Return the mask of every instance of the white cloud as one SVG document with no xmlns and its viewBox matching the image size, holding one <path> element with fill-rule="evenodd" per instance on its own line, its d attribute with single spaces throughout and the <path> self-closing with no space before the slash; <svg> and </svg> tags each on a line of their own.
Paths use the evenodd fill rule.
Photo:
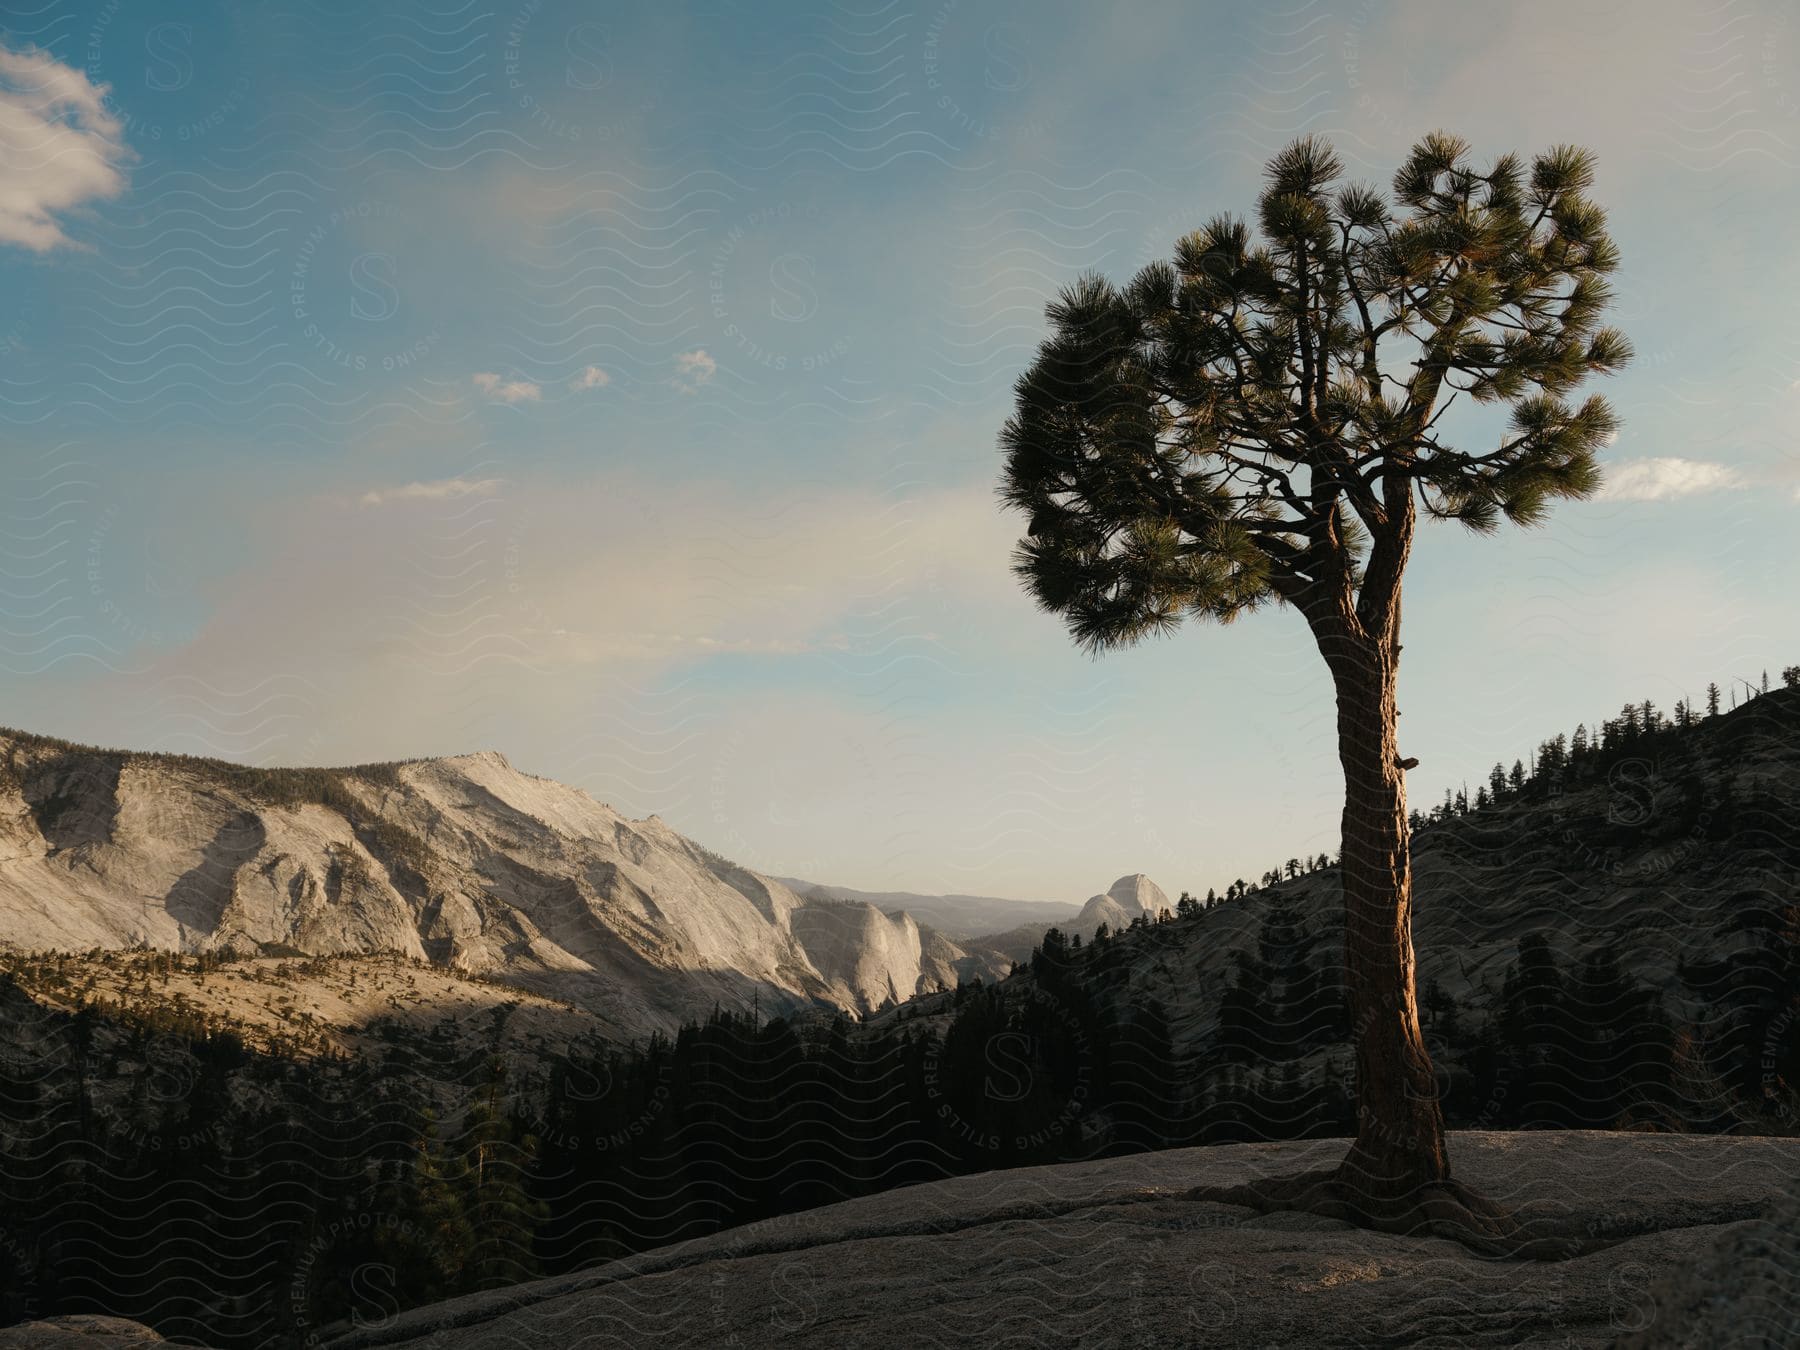
<svg viewBox="0 0 1800 1350">
<path fill-rule="evenodd" d="M 580 391 L 607 387 L 611 382 L 611 377 L 606 371 L 596 366 L 589 365 L 569 383 L 569 388 L 574 391 Z"/>
<path fill-rule="evenodd" d="M 515 404 L 526 401 L 538 401 L 541 396 L 541 387 L 536 383 L 525 380 L 505 380 L 498 374 L 491 372 L 478 372 L 471 377 L 472 383 L 494 400 L 508 404 Z"/>
<path fill-rule="evenodd" d="M 703 349 L 679 354 L 676 359 L 677 374 L 673 381 L 677 389 L 684 393 L 691 394 L 697 392 L 699 388 L 711 382 L 717 371 L 716 361 Z"/>
<path fill-rule="evenodd" d="M 412 482 L 395 488 L 370 490 L 359 499 L 362 506 L 369 507 L 404 501 L 439 501 L 474 496 L 489 496 L 502 487 L 502 480 L 496 478 L 480 479 L 453 478 L 444 480 Z"/>
<path fill-rule="evenodd" d="M 1631 461 L 1607 469 L 1604 496 L 1621 501 L 1656 501 L 1740 487 L 1742 482 L 1738 472 L 1726 465 L 1673 457 L 1663 457 Z"/>
<path fill-rule="evenodd" d="M 35 49 L 12 51 L 0 46 L 0 244 L 13 243 L 40 253 L 70 242 L 57 217 L 88 202 L 117 196 L 125 187 L 124 163 L 131 154 L 124 142 L 122 123 L 104 107 L 107 86 L 92 84 L 83 72 Z"/>
</svg>

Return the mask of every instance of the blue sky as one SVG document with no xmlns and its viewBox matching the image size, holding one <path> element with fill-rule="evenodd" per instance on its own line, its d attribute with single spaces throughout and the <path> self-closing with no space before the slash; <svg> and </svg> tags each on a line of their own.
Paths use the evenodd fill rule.
<svg viewBox="0 0 1800 1350">
<path fill-rule="evenodd" d="M 1088 267 L 1123 276 L 1213 213 L 1250 207 L 1263 160 L 1298 133 L 1330 135 L 1357 176 L 1383 183 L 1412 139 L 1443 126 L 1490 155 L 1571 140 L 1592 146 L 1623 259 L 1616 313 L 1640 359 L 1605 388 L 1625 418 L 1605 499 L 1562 507 L 1547 528 L 1477 540 L 1444 525 L 1423 536 L 1409 579 L 1402 732 L 1419 801 L 1631 698 L 1661 702 L 1800 660 L 1791 543 L 1799 497 L 1800 346 L 1788 300 L 1799 289 L 1800 21 L 1779 4 L 1336 5 L 702 4 L 613 8 L 532 0 L 493 4 L 49 3 L 0 26 L 0 489 L 0 721 L 84 740 L 276 763 L 334 763 L 492 748 L 636 814 L 653 813 L 748 865 L 858 886 L 1081 899 L 1127 871 L 1201 890 L 1334 845 L 1339 796 L 1328 679 L 1297 616 L 1283 611 L 1090 660 L 1023 596 L 1006 567 L 1017 524 L 995 509 L 996 435 L 1054 289 Z"/>
</svg>

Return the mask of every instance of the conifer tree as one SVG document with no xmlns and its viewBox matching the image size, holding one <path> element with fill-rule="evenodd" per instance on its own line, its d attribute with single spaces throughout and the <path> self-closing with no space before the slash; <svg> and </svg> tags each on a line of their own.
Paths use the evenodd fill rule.
<svg viewBox="0 0 1800 1350">
<path fill-rule="evenodd" d="M 1544 933 L 1527 933 L 1519 939 L 1516 961 L 1506 971 L 1499 1011 L 1499 1033 L 1507 1050 L 1512 1084 L 1506 1105 L 1517 1123 L 1540 1127 L 1570 1124 L 1564 1112 L 1567 1105 L 1567 1070 L 1572 1030 L 1564 978 Z"/>
<path fill-rule="evenodd" d="M 1339 158 L 1320 138 L 1297 140 L 1268 164 L 1256 225 L 1222 214 L 1176 243 L 1174 261 L 1153 263 L 1123 285 L 1086 275 L 1047 308 L 1052 331 L 1017 386 L 1015 411 L 1003 430 L 1005 500 L 1028 518 L 1015 566 L 1042 606 L 1063 618 L 1077 642 L 1097 652 L 1170 632 L 1187 617 L 1225 622 L 1274 602 L 1303 616 L 1333 680 L 1345 794 L 1341 842 L 1346 964 L 1357 1032 L 1358 1137 L 1334 1176 L 1267 1188 L 1264 1199 L 1329 1194 L 1372 1222 L 1408 1227 L 1431 1220 L 1489 1232 L 1505 1226 L 1495 1209 L 1452 1182 L 1435 1076 L 1420 1032 L 1413 978 L 1410 841 L 1396 709 L 1403 576 L 1420 517 L 1455 520 L 1479 532 L 1540 522 L 1557 499 L 1588 497 L 1601 482 L 1596 455 L 1618 426 L 1604 398 L 1570 398 L 1588 376 L 1616 371 L 1630 356 L 1622 334 L 1600 324 L 1617 258 L 1602 209 L 1588 197 L 1594 167 L 1587 151 L 1561 145 L 1526 162 L 1509 153 L 1482 169 L 1459 138 L 1436 132 L 1420 141 L 1394 176 L 1391 193 L 1343 181 Z M 1498 406 L 1510 419 L 1495 443 L 1477 448 L 1452 441 L 1445 415 L 1460 401 Z"/>
</svg>

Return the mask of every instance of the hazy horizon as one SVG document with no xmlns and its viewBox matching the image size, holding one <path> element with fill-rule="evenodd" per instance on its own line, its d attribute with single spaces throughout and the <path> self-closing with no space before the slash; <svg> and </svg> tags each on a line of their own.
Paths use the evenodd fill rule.
<svg viewBox="0 0 1800 1350">
<path fill-rule="evenodd" d="M 1783 315 L 1800 263 L 1777 223 L 1800 206 L 1800 27 L 1781 6 L 1514 5 L 1473 25 L 1432 24 L 1422 3 L 1246 12 L 1149 3 L 1119 14 L 1029 5 L 672 6 L 636 16 L 540 2 L 339 16 L 328 26 L 219 0 L 170 18 L 63 4 L 0 24 L 0 277 L 6 546 L 0 557 L 0 722 L 79 741 L 275 764 L 336 764 L 492 750 L 762 870 L 846 887 L 1077 902 L 1136 871 L 1177 895 L 1334 848 L 1342 798 L 1329 679 L 1301 619 L 1282 609 L 1091 660 L 1028 598 L 1007 567 L 1022 522 L 998 509 L 996 436 L 1057 288 L 1089 269 L 1121 278 L 1218 212 L 1249 213 L 1266 157 L 1300 133 L 1330 136 L 1355 177 L 1385 186 L 1407 145 L 1438 126 L 1467 137 L 1482 160 L 1571 140 L 1591 147 L 1622 263 L 1614 316 L 1639 358 L 1603 389 L 1625 419 L 1600 500 L 1560 505 L 1544 528 L 1477 539 L 1448 524 L 1422 529 L 1408 580 L 1401 736 L 1418 805 L 1632 699 L 1662 705 L 1800 661 L 1787 548 L 1800 504 L 1800 341 Z"/>
</svg>

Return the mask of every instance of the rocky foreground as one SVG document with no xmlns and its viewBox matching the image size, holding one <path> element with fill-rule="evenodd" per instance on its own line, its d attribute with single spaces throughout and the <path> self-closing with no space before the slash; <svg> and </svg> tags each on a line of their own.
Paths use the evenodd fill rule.
<svg viewBox="0 0 1800 1350">
<path fill-rule="evenodd" d="M 921 1347 L 958 1345 L 1285 1346 L 1777 1347 L 1800 1344 L 1799 1140 L 1571 1132 L 1457 1134 L 1452 1153 L 1463 1178 L 1518 1207 L 1554 1215 L 1616 1243 L 1566 1263 L 1487 1261 L 1446 1240 L 1396 1238 L 1294 1213 L 1270 1215 L 1183 1198 L 1191 1188 L 1319 1167 L 1342 1153 L 1342 1140 L 1180 1150 L 1083 1164 L 983 1174 L 886 1193 L 738 1229 L 566 1277 L 458 1299 L 361 1327 L 324 1329 L 335 1350 L 407 1345 L 415 1350 L 562 1350 L 571 1346 Z"/>
<path fill-rule="evenodd" d="M 1458 1133 L 1452 1151 L 1462 1177 L 1529 1213 L 1552 1215 L 1611 1244 L 1565 1263 L 1482 1260 L 1449 1240 L 1399 1238 L 1295 1213 L 1267 1214 L 1184 1198 L 1191 1189 L 1322 1166 L 1342 1153 L 1343 1140 L 1178 1150 L 1089 1163 L 983 1174 L 895 1191 L 717 1234 L 564 1277 L 487 1292 L 353 1326 L 320 1327 L 317 1340 L 337 1350 L 558 1350 L 642 1346 L 846 1348 L 957 1346 L 1232 1347 L 1617 1347 L 1621 1350 L 1773 1350 L 1800 1345 L 1800 1140 L 1582 1132 Z M 129 1350 L 161 1339 L 135 1322 L 69 1316 L 0 1330 L 0 1350 Z"/>
</svg>

